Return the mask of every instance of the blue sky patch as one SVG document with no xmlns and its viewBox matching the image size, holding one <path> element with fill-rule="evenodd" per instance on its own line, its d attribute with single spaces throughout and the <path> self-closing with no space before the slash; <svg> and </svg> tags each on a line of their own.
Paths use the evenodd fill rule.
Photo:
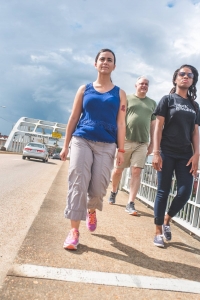
<svg viewBox="0 0 200 300">
<path fill-rule="evenodd" d="M 168 2 L 167 5 L 169 8 L 173 8 L 175 4 L 173 3 L 175 2 Z"/>
</svg>

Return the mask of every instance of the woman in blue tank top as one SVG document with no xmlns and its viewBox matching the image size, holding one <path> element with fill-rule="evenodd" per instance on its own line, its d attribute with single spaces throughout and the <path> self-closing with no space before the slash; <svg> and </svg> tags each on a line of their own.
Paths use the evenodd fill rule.
<svg viewBox="0 0 200 300">
<path fill-rule="evenodd" d="M 123 156 L 124 150 L 125 128 L 126 98 L 125 92 L 113 84 L 110 76 L 115 67 L 116 60 L 115 55 L 110 49 L 102 49 L 97 55 L 95 61 L 95 67 L 98 73 L 96 81 L 80 87 L 76 94 L 71 114 L 67 125 L 64 145 L 60 155 L 62 160 L 66 160 L 68 153 L 69 143 L 71 148 L 70 155 L 70 161 L 68 179 L 68 186 L 67 205 L 65 211 L 65 217 L 71 220 L 71 229 L 64 243 L 63 247 L 66 249 L 76 250 L 79 243 L 79 228 L 81 220 L 86 220 L 86 226 L 91 231 L 95 231 L 97 224 L 96 209 L 102 211 L 103 201 L 110 179 L 111 171 L 113 167 L 116 148 L 118 148 L 116 159 L 118 165 L 122 164 L 124 159 Z"/>
</svg>

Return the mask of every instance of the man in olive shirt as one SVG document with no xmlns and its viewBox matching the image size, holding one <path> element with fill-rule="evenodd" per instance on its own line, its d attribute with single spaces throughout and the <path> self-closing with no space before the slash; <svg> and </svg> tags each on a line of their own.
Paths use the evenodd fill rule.
<svg viewBox="0 0 200 300">
<path fill-rule="evenodd" d="M 124 163 L 120 166 L 115 166 L 115 167 L 112 173 L 112 191 L 109 200 L 109 204 L 114 204 L 117 193 L 118 186 L 124 169 L 125 168 L 131 167 L 131 171 L 130 190 L 128 203 L 125 210 L 127 212 L 131 215 L 137 215 L 137 211 L 135 207 L 134 201 L 136 197 L 140 184 L 140 179 L 141 171 L 144 167 L 147 155 L 151 154 L 153 150 L 153 135 L 155 124 L 155 120 L 156 118 L 153 114 L 156 106 L 156 102 L 146 96 L 148 90 L 149 84 L 149 80 L 144 76 L 142 76 L 137 79 L 135 86 L 136 90 L 135 94 L 129 95 L 127 97 L 126 129 L 126 135 L 124 149 L 125 150 L 124 157 Z"/>
</svg>

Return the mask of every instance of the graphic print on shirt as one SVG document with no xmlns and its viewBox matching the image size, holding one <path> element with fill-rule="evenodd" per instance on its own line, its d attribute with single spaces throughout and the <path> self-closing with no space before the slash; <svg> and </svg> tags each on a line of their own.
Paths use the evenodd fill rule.
<svg viewBox="0 0 200 300">
<path fill-rule="evenodd" d="M 188 105 L 175 104 L 176 108 L 176 111 L 184 111 L 191 112 L 195 114 L 197 113 L 192 109 L 187 106 Z"/>
</svg>

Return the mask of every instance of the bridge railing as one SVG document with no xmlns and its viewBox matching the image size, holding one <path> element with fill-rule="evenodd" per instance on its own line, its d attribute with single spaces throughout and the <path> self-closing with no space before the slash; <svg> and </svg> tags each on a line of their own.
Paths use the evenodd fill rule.
<svg viewBox="0 0 200 300">
<path fill-rule="evenodd" d="M 176 222 L 188 230 L 192 233 L 200 237 L 200 192 L 199 183 L 200 177 L 198 172 L 197 179 L 194 180 L 193 185 L 192 192 L 190 198 L 186 204 L 181 210 L 173 219 Z M 156 172 L 153 168 L 151 163 L 152 161 L 152 157 L 151 155 L 147 157 L 147 161 L 141 175 L 141 182 L 139 190 L 137 196 L 137 198 L 151 207 L 154 207 L 154 202 L 156 197 L 157 189 L 157 176 Z M 124 190 L 129 192 L 130 174 L 130 169 L 125 169 L 120 183 L 120 189 Z M 173 199 L 177 192 L 176 178 L 173 175 L 170 193 L 168 199 L 167 208 L 168 208 Z"/>
</svg>

